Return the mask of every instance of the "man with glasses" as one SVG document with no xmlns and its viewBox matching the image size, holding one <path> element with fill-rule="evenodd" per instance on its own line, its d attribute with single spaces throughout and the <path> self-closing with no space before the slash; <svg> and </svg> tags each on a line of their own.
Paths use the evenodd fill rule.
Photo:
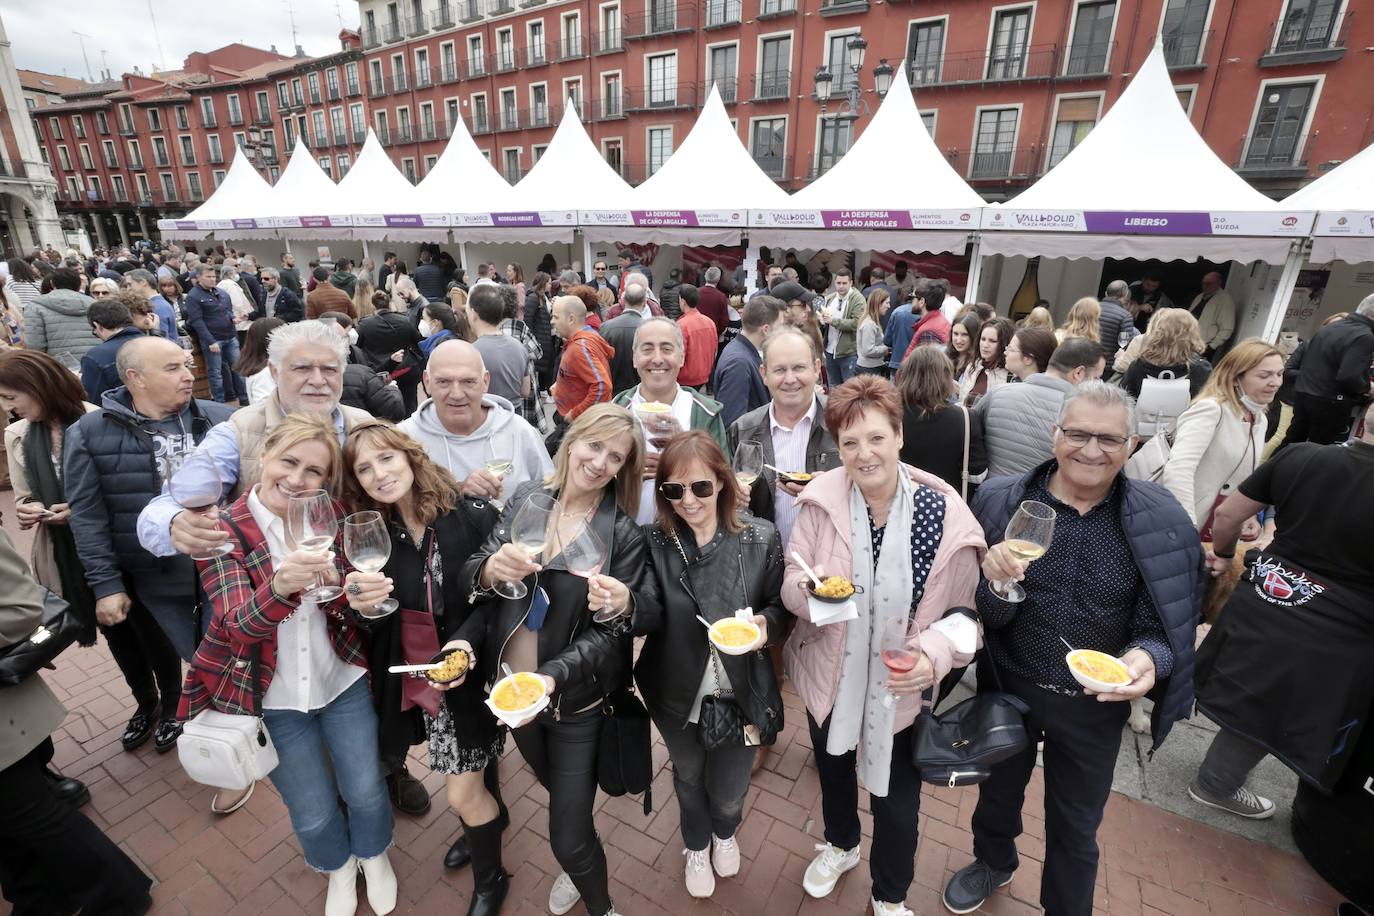
<svg viewBox="0 0 1374 916">
<path fill-rule="evenodd" d="M 1019 754 L 995 766 L 982 784 L 972 820 L 974 862 L 955 873 L 944 890 L 944 904 L 952 913 L 974 912 L 998 888 L 1009 883 L 1019 863 L 1015 842 L 1021 831 L 1025 790 L 1036 765 L 1038 740 L 1044 742 L 1044 860 L 1039 903 L 1055 916 L 1091 916 L 1098 861 L 1097 832 L 1111 785 L 1130 700 L 1148 695 L 1154 700 L 1152 732 L 1157 750 L 1176 720 L 1187 715 L 1193 703 L 1194 634 L 1201 609 L 1203 554 L 1196 530 L 1178 502 L 1158 484 L 1127 478 L 1122 471 L 1134 446 L 1134 401 L 1121 388 L 1091 380 L 1066 393 L 1054 428 L 1053 458 L 1023 475 L 992 480 L 980 487 L 972 507 L 991 546 L 983 562 L 977 601 L 988 655 L 978 667 L 979 691 L 1003 689 L 1024 701 L 1030 742 Z M 1043 557 L 1029 565 L 1010 551 L 1003 532 L 1025 499 L 1042 503 L 1055 513 L 1053 539 Z M 1121 657 L 1131 680 L 1107 692 L 1087 691 L 1073 678 L 1065 661 L 1065 644 Z M 1020 581 L 1026 596 L 1020 603 L 1003 600 L 989 584 Z"/>
<path fill-rule="evenodd" d="M 595 290 L 608 289 L 614 294 L 618 292 L 618 285 L 616 277 L 610 274 L 605 260 L 599 259 L 593 265 L 593 276 L 588 284 Z"/>
</svg>

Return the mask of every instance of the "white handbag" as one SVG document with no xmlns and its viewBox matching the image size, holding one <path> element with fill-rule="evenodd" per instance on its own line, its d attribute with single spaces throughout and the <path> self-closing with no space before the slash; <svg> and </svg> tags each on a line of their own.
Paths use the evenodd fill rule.
<svg viewBox="0 0 1374 916">
<path fill-rule="evenodd" d="M 259 675 L 260 651 L 255 645 L 253 651 L 251 675 L 254 687 L 254 701 L 258 715 L 230 714 L 206 708 L 186 723 L 177 744 L 180 763 L 189 777 L 200 784 L 231 790 L 243 790 L 269 775 L 279 763 L 278 755 L 261 717 L 262 700 Z"/>
<path fill-rule="evenodd" d="M 1131 479 L 1152 481 L 1158 483 L 1171 456 L 1172 449 L 1173 433 L 1166 431 L 1154 435 L 1129 458 L 1125 468 L 1126 476 Z"/>
</svg>

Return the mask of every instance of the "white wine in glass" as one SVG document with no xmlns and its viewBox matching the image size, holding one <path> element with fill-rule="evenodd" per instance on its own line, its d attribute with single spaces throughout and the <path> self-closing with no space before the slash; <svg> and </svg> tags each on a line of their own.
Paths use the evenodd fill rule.
<svg viewBox="0 0 1374 916">
<path fill-rule="evenodd" d="M 1034 500 L 1027 500 L 1022 502 L 1006 528 L 1004 542 L 1009 552 L 1019 560 L 1028 563 L 1043 556 L 1051 545 L 1056 514 L 1050 506 Z M 1016 580 L 1001 583 L 991 582 L 990 587 L 994 594 L 1008 602 L 1020 602 L 1025 600 L 1026 594 L 1024 589 Z"/>
<path fill-rule="evenodd" d="M 373 573 L 381 572 L 389 560 L 391 551 L 390 535 L 379 511 L 370 510 L 355 513 L 346 517 L 344 523 L 344 545 L 345 555 L 353 566 L 362 572 Z M 369 617 L 381 617 L 394 612 L 400 606 L 396 599 L 388 597 L 376 605 Z"/>
<path fill-rule="evenodd" d="M 744 489 L 749 489 L 758 478 L 763 470 L 763 452 L 758 442 L 742 442 L 737 446 L 733 460 L 733 466 L 737 481 Z"/>
<path fill-rule="evenodd" d="M 513 441 L 504 445 L 498 444 L 497 439 L 494 433 L 487 438 L 484 466 L 487 471 L 503 481 L 505 475 L 513 469 L 513 460 L 512 453 Z M 503 490 L 493 502 L 498 508 L 502 506 L 504 493 L 504 481 Z"/>
<path fill-rule="evenodd" d="M 303 491 L 291 496 L 288 501 L 287 536 L 293 548 L 311 553 L 328 554 L 338 534 L 339 522 L 332 499 L 327 491 L 320 489 Z M 313 586 L 303 591 L 300 597 L 322 603 L 332 600 L 343 593 L 342 586 L 325 584 L 321 575 L 317 575 Z"/>
<path fill-rule="evenodd" d="M 515 514 L 510 530 L 511 543 L 518 549 L 527 554 L 532 561 L 538 559 L 549 545 L 549 527 L 563 510 L 558 500 L 543 493 L 534 493 L 527 497 Z M 520 599 L 528 594 L 528 587 L 521 581 L 497 582 L 493 590 L 507 599 Z"/>
</svg>

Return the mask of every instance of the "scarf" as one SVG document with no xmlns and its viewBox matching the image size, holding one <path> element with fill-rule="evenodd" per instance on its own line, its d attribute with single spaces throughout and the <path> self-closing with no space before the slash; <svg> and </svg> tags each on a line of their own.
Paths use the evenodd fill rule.
<svg viewBox="0 0 1374 916">
<path fill-rule="evenodd" d="M 93 646 L 95 639 L 94 596 L 88 585 L 76 548 L 73 535 L 68 525 L 44 525 L 60 581 L 60 593 L 86 627 L 78 638 L 82 646 Z M 52 434 L 49 424 L 31 422 L 24 437 L 25 477 L 31 492 L 44 506 L 52 506 L 66 501 L 62 484 L 57 475 L 52 456 Z"/>
<path fill-rule="evenodd" d="M 908 474 L 899 467 L 898 486 L 887 515 L 886 528 L 877 562 L 884 574 L 875 578 L 868 508 L 856 484 L 851 486 L 849 506 L 853 577 L 860 614 L 846 625 L 846 644 L 837 695 L 831 716 L 826 752 L 837 757 L 858 748 L 858 775 L 872 796 L 885 797 L 888 793 L 895 711 L 882 704 L 889 672 L 880 657 L 882 625 L 889 618 L 908 615 L 912 609 L 913 585 L 911 550 L 914 486 Z"/>
</svg>

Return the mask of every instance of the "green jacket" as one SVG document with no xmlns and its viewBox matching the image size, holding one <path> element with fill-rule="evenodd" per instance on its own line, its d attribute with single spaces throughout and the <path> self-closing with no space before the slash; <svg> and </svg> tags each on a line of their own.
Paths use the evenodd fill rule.
<svg viewBox="0 0 1374 916">
<path fill-rule="evenodd" d="M 839 331 L 834 353 L 835 359 L 842 359 L 856 355 L 856 331 L 866 307 L 866 301 L 861 291 L 852 286 L 844 303 L 843 317 L 831 321 L 829 325 Z M 837 294 L 833 294 L 825 301 L 825 308 L 830 309 Z"/>
<path fill-rule="evenodd" d="M 687 386 L 680 386 L 694 398 L 691 413 L 691 428 L 705 430 L 720 446 L 728 459 L 732 454 L 724 424 L 720 414 L 722 407 L 720 403 Z M 639 385 L 621 392 L 615 396 L 612 402 L 629 410 L 634 396 L 638 391 Z"/>
</svg>

